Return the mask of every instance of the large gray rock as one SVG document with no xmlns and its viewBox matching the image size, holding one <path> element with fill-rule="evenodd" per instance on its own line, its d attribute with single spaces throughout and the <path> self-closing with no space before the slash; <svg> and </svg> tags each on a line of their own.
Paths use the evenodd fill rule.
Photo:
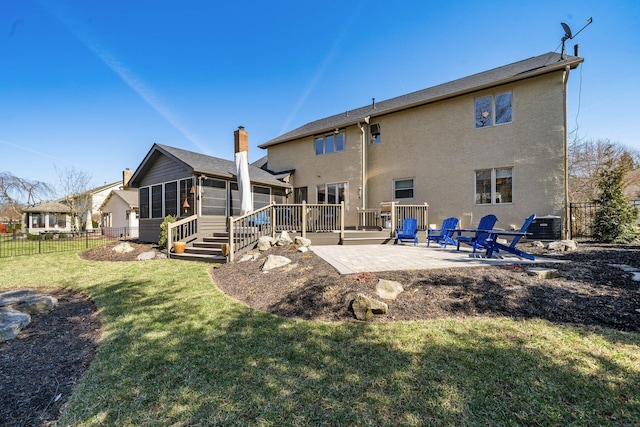
<svg viewBox="0 0 640 427">
<path fill-rule="evenodd" d="M 262 271 L 267 271 L 284 266 L 292 262 L 290 259 L 282 256 L 276 255 L 268 255 L 262 267 Z"/>
<path fill-rule="evenodd" d="M 18 291 L 11 291 L 0 294 L 0 306 L 7 306 L 31 315 L 49 312 L 58 305 L 58 300 L 53 296 L 37 294 L 29 290 L 22 290 Z"/>
<path fill-rule="evenodd" d="M 140 253 L 136 258 L 136 260 L 140 261 L 144 261 L 154 259 L 156 255 L 154 251 L 148 251 L 146 252 Z"/>
<path fill-rule="evenodd" d="M 548 243 L 547 249 L 550 251 L 555 251 L 559 252 L 566 251 L 572 251 L 577 249 L 577 243 L 572 240 L 562 240 L 558 241 L 553 241 Z"/>
<path fill-rule="evenodd" d="M 128 253 L 134 251 L 134 249 L 130 244 L 126 242 L 123 242 L 119 244 L 112 248 L 112 251 L 122 254 L 123 253 Z"/>
<path fill-rule="evenodd" d="M 397 297 L 397 295 L 404 291 L 403 286 L 398 282 L 384 279 L 380 279 L 376 286 L 376 292 L 381 298 L 391 300 L 395 300 Z"/>
<path fill-rule="evenodd" d="M 0 307 L 0 342 L 10 340 L 16 337 L 23 328 L 30 324 L 31 320 L 31 316 L 29 314 L 19 311 L 7 306 L 3 307 Z"/>
<path fill-rule="evenodd" d="M 386 314 L 388 311 L 388 306 L 386 303 L 375 300 L 361 293 L 359 293 L 351 304 L 355 317 L 359 320 L 371 320 L 375 314 Z"/>
<path fill-rule="evenodd" d="M 274 243 L 272 238 L 269 236 L 261 236 L 258 240 L 257 247 L 259 251 L 266 251 L 270 249 Z"/>
<path fill-rule="evenodd" d="M 286 231 L 282 231 L 279 236 L 276 240 L 275 245 L 280 246 L 285 246 L 289 245 L 293 243 L 293 241 L 290 237 L 288 232 Z"/>
<path fill-rule="evenodd" d="M 294 238 L 294 242 L 295 244 L 303 247 L 307 247 L 311 246 L 311 241 L 310 239 L 299 236 L 297 236 Z"/>
</svg>

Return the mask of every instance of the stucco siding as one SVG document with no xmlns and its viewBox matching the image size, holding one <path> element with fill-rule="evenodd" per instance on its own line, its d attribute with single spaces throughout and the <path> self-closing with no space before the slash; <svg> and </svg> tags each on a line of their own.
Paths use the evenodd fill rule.
<svg viewBox="0 0 640 427">
<path fill-rule="evenodd" d="M 509 228 L 511 224 L 519 226 L 529 214 L 563 216 L 564 178 L 564 143 L 565 125 L 563 72 L 558 71 L 533 78 L 376 117 L 372 117 L 371 123 L 380 123 L 381 140 L 379 144 L 366 143 L 366 207 L 375 209 L 382 201 L 393 200 L 393 180 L 410 178 L 414 180 L 414 198 L 399 200 L 406 204 L 429 203 L 429 222 L 438 223 L 447 216 L 464 217 L 475 224 L 483 214 L 493 213 L 499 217 L 498 227 Z M 308 186 L 310 202 L 315 202 L 315 185 L 345 181 L 349 182 L 349 199 L 346 219 L 348 226 L 356 223 L 355 208 L 364 206 L 358 196 L 361 185 L 361 133 L 358 125 L 346 128 L 347 147 L 346 151 L 316 156 L 314 150 L 314 137 L 309 137 L 269 147 L 269 166 L 279 170 L 295 169 L 292 182 L 295 187 Z M 513 203 L 477 205 L 475 201 L 475 170 L 513 167 Z M 475 98 L 512 91 L 512 122 L 479 129 L 475 127 Z"/>
</svg>

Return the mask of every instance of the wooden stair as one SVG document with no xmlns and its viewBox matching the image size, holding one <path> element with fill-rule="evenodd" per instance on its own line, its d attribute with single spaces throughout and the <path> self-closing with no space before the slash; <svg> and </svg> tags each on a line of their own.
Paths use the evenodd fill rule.
<svg viewBox="0 0 640 427">
<path fill-rule="evenodd" d="M 188 260 L 195 261 L 215 263 L 227 263 L 227 257 L 223 255 L 222 249 L 222 245 L 228 243 L 228 233 L 214 233 L 213 236 L 205 237 L 201 240 L 196 240 L 186 247 L 184 253 L 180 254 L 172 252 L 170 257 L 174 259 Z"/>
</svg>

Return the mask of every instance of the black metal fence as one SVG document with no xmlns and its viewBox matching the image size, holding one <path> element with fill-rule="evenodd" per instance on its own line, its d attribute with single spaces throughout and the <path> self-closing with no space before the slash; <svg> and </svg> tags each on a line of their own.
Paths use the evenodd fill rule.
<svg viewBox="0 0 640 427">
<path fill-rule="evenodd" d="M 27 255 L 32 255 L 57 252 L 76 251 L 96 247 L 113 241 L 124 240 L 129 240 L 138 236 L 138 230 L 129 227 L 117 228 L 109 227 L 111 228 L 101 228 L 77 232 L 49 232 L 38 234 L 16 233 L 0 234 L 0 258 Z"/>
<path fill-rule="evenodd" d="M 582 202 L 578 203 L 570 203 L 570 217 L 571 237 L 574 239 L 591 239 L 593 236 L 593 227 L 595 215 L 598 208 L 598 203 L 594 202 Z M 636 208 L 640 208 L 640 200 L 633 200 L 629 203 Z M 638 221 L 640 226 L 640 218 L 639 216 Z"/>
</svg>

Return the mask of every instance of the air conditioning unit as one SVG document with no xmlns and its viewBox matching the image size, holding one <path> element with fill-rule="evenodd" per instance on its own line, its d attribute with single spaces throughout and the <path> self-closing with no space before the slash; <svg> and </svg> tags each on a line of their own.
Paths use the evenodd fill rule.
<svg viewBox="0 0 640 427">
<path fill-rule="evenodd" d="M 375 135 L 380 134 L 380 123 L 370 124 L 370 131 L 371 135 Z"/>
</svg>

